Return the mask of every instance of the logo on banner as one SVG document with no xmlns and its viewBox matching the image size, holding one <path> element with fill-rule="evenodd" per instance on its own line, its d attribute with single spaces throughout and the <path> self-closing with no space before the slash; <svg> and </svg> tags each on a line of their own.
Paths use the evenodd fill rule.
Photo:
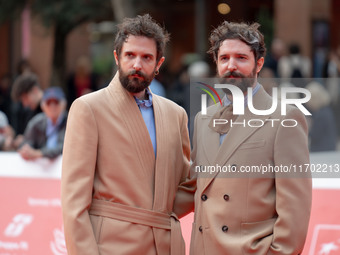
<svg viewBox="0 0 340 255">
<path fill-rule="evenodd" d="M 67 255 L 64 233 L 63 229 L 54 229 L 53 233 L 54 239 L 54 240 L 50 242 L 50 247 L 54 255 Z"/>
<path fill-rule="evenodd" d="M 33 215 L 29 214 L 18 214 L 14 216 L 12 220 L 7 227 L 4 232 L 5 236 L 10 237 L 17 237 L 21 235 L 24 230 L 25 227 L 30 224 L 33 220 Z"/>
<path fill-rule="evenodd" d="M 324 255 L 335 255 L 340 253 L 340 225 L 327 225 L 319 224 L 314 228 L 312 241 L 310 250 L 309 255 L 315 255 L 313 254 Z"/>
<path fill-rule="evenodd" d="M 321 244 L 321 248 L 318 253 L 318 254 L 323 255 L 325 255 L 336 254 L 332 252 L 335 251 L 339 250 L 339 241 L 338 239 L 338 244 L 337 244 L 334 242 L 327 243 Z"/>
</svg>

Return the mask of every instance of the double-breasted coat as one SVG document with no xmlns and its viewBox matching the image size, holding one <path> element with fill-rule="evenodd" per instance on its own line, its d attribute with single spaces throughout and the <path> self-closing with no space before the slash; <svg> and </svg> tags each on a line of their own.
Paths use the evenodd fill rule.
<svg viewBox="0 0 340 255">
<path fill-rule="evenodd" d="M 253 254 L 262 255 L 267 254 L 296 255 L 302 252 L 307 232 L 311 207 L 311 201 L 312 187 L 310 173 L 305 172 L 304 164 L 309 164 L 309 158 L 307 132 L 307 126 L 304 115 L 296 107 L 288 106 L 286 115 L 281 115 L 280 107 L 272 114 L 265 116 L 254 115 L 246 107 L 244 115 L 237 116 L 236 123 L 228 132 L 222 144 L 220 146 L 220 135 L 208 127 L 209 122 L 214 114 L 221 106 L 215 105 L 208 108 L 206 115 L 198 114 L 195 120 L 195 128 L 193 141 L 192 164 L 191 171 L 197 175 L 197 190 L 195 194 L 195 213 L 192 231 L 190 255 L 230 255 Z M 261 87 L 253 98 L 254 109 L 267 110 L 272 106 L 272 99 Z M 269 171 L 270 166 L 276 167 L 276 172 L 253 174 L 249 172 L 251 167 Z M 215 167 L 216 171 L 209 174 L 205 172 L 208 166 Z M 218 167 L 227 167 L 218 172 Z M 291 172 L 285 172 L 289 167 Z"/>
</svg>

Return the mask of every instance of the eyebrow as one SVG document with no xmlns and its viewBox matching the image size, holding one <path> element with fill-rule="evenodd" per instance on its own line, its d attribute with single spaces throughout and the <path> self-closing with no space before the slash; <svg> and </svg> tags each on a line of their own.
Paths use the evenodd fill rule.
<svg viewBox="0 0 340 255">
<path fill-rule="evenodd" d="M 125 54 L 131 54 L 135 55 L 137 54 L 133 51 L 126 51 L 122 53 Z M 146 56 L 154 57 L 155 56 L 151 53 L 145 53 L 141 55 Z"/>
<path fill-rule="evenodd" d="M 150 53 L 142 54 L 145 56 L 150 56 L 148 57 L 154 58 L 154 55 Z"/>
<path fill-rule="evenodd" d="M 249 55 L 248 54 L 240 53 L 235 54 L 239 56 L 249 57 Z"/>
<path fill-rule="evenodd" d="M 249 55 L 244 53 L 234 53 L 231 55 L 233 55 L 242 56 L 249 57 Z M 229 55 L 230 55 L 232 54 L 222 54 L 218 57 L 223 57 Z"/>
<path fill-rule="evenodd" d="M 134 54 L 134 55 L 136 54 L 132 51 L 126 51 L 122 53 L 126 55 L 127 54 Z"/>
</svg>

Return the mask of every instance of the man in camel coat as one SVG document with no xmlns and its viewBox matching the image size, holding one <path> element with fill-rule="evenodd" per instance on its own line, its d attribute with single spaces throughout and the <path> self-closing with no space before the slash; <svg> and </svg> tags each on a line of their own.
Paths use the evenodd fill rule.
<svg viewBox="0 0 340 255">
<path fill-rule="evenodd" d="M 66 244 L 69 255 L 134 255 L 138 254 L 149 255 L 184 255 L 184 244 L 177 216 L 173 212 L 173 203 L 179 186 L 188 173 L 190 152 L 186 113 L 182 108 L 170 101 L 151 92 L 148 87 L 164 60 L 163 52 L 168 36 L 167 32 L 151 19 L 148 14 L 131 19 L 126 19 L 119 25 L 115 43 L 114 55 L 119 71 L 107 87 L 79 98 L 72 105 L 69 115 L 64 146 L 62 180 L 62 206 Z"/>
<path fill-rule="evenodd" d="M 265 52 L 263 36 L 258 29 L 258 24 L 231 23 L 225 22 L 212 32 L 210 40 L 212 46 L 210 50 L 216 62 L 218 77 L 222 80 L 221 84 L 230 84 L 240 91 L 240 98 L 244 98 L 244 114 L 233 115 L 233 109 L 236 98 L 228 89 L 224 89 L 226 95 L 222 101 L 223 105 L 217 104 L 207 108 L 207 114 L 198 113 L 195 119 L 192 159 L 192 176 L 197 178 L 195 198 L 195 211 L 190 250 L 190 255 L 242 255 L 246 254 L 269 255 L 296 255 L 302 252 L 308 228 L 311 206 L 312 185 L 310 175 L 304 165 L 309 163 L 307 128 L 305 117 L 299 108 L 288 105 L 286 113 L 282 115 L 280 106 L 271 113 L 263 115 L 254 114 L 254 109 L 263 111 L 271 108 L 273 100 L 256 80 L 263 65 Z M 185 214 L 190 208 L 179 202 L 177 206 L 179 215 Z M 259 173 L 252 173 L 250 169 L 260 169 Z M 250 94 L 252 101 L 246 99 Z M 188 184 L 193 186 L 192 179 Z M 284 172 L 291 168 L 291 172 Z"/>
</svg>

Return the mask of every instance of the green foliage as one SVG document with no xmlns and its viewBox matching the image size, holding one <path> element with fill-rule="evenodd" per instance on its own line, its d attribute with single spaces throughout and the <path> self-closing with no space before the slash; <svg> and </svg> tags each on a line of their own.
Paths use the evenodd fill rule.
<svg viewBox="0 0 340 255">
<path fill-rule="evenodd" d="M 104 17 L 110 14 L 112 11 L 109 0 L 32 0 L 30 5 L 33 14 L 39 16 L 45 26 L 57 25 L 61 32 L 66 34 L 75 27 L 88 20 Z M 25 6 L 27 0 L 0 0 L 4 2 L 1 6 L 0 11 L 0 23 L 11 18 L 15 18 Z"/>
<path fill-rule="evenodd" d="M 54 23 L 58 24 L 59 29 L 63 32 L 66 33 L 76 26 L 88 20 L 94 19 L 105 16 L 108 11 L 112 13 L 112 9 L 106 5 L 111 3 L 109 1 L 101 0 L 35 0 L 32 5 L 32 9 L 35 13 L 39 14 L 44 24 L 48 26 Z"/>
<path fill-rule="evenodd" d="M 261 25 L 260 29 L 264 35 L 265 37 L 265 43 L 268 49 L 273 39 L 274 33 L 274 23 L 272 15 L 269 10 L 265 7 L 261 7 L 257 16 L 257 20 L 260 24 Z"/>
<path fill-rule="evenodd" d="M 113 58 L 112 55 L 107 54 L 106 56 L 96 56 L 93 60 L 93 71 L 98 74 L 102 76 L 111 75 L 114 64 Z"/>
<path fill-rule="evenodd" d="M 1 24 L 7 21 L 7 20 L 16 18 L 24 7 L 26 3 L 26 0 L 1 0 L 0 3 L 0 24 Z"/>
</svg>

